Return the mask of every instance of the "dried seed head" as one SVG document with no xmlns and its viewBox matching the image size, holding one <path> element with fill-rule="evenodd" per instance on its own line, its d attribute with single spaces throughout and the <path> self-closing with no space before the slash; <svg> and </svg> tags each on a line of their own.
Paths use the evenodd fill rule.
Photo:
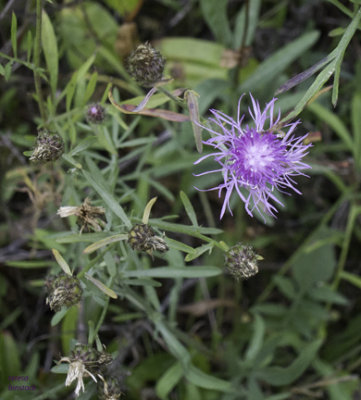
<svg viewBox="0 0 361 400">
<path fill-rule="evenodd" d="M 57 214 L 62 218 L 64 218 L 73 215 L 77 216 L 77 222 L 80 227 L 80 232 L 93 230 L 99 232 L 105 224 L 103 220 L 101 219 L 105 213 L 105 208 L 96 206 L 91 206 L 90 200 L 87 197 L 82 204 L 78 207 L 74 206 L 66 206 L 58 208 Z"/>
<path fill-rule="evenodd" d="M 145 224 L 136 224 L 131 229 L 128 234 L 128 242 L 133 249 L 137 251 L 142 251 L 146 252 L 151 255 L 153 251 L 157 250 L 161 252 L 165 252 L 169 250 L 169 249 L 166 243 L 161 237 L 157 236 L 154 231 L 149 225 Z"/>
<path fill-rule="evenodd" d="M 62 138 L 57 134 L 51 134 L 47 131 L 40 131 L 38 134 L 36 145 L 32 154 L 29 160 L 36 162 L 43 163 L 56 160 L 63 154 L 64 150 L 64 143 Z"/>
<path fill-rule="evenodd" d="M 97 103 L 89 106 L 86 113 L 86 118 L 89 124 L 90 123 L 96 124 L 100 124 L 104 121 L 105 117 L 105 108 L 99 104 Z"/>
<path fill-rule="evenodd" d="M 82 290 L 79 279 L 75 277 L 64 274 L 59 274 L 59 275 L 50 277 L 46 280 L 45 284 L 47 288 L 48 293 L 48 297 L 46 299 L 46 304 L 49 304 L 51 310 L 58 311 L 64 306 L 69 307 L 79 302 L 81 298 L 82 294 Z"/>
<path fill-rule="evenodd" d="M 226 254 L 225 263 L 226 271 L 230 274 L 236 278 L 236 280 L 247 279 L 253 276 L 258 273 L 258 260 L 262 259 L 262 257 L 258 256 L 254 251 L 252 247 L 247 245 L 237 244 L 229 249 Z"/>
<path fill-rule="evenodd" d="M 165 62 L 165 60 L 159 52 L 147 43 L 140 45 L 132 52 L 128 58 L 126 63 L 126 67 L 130 75 L 140 84 L 146 87 L 154 86 L 153 85 L 162 79 Z"/>
<path fill-rule="evenodd" d="M 106 376 L 103 381 L 102 379 L 98 384 L 98 399 L 101 400 L 115 400 L 119 399 L 122 395 L 122 382 L 120 378 L 116 376 Z"/>
<path fill-rule="evenodd" d="M 77 344 L 71 354 L 71 357 L 62 357 L 58 363 L 66 362 L 70 364 L 69 367 L 65 385 L 68 386 L 75 380 L 77 380 L 77 384 L 74 395 L 79 396 L 81 389 L 84 393 L 84 385 L 83 378 L 90 377 L 97 383 L 97 377 L 104 381 L 102 374 L 102 368 L 109 364 L 112 360 L 111 355 L 104 352 L 100 352 L 84 344 Z"/>
<path fill-rule="evenodd" d="M 95 373 L 99 372 L 106 366 L 110 364 L 113 360 L 112 356 L 108 353 L 99 351 L 87 345 L 83 344 L 77 344 L 71 353 L 70 361 L 81 361 L 86 367 L 90 372 Z"/>
</svg>

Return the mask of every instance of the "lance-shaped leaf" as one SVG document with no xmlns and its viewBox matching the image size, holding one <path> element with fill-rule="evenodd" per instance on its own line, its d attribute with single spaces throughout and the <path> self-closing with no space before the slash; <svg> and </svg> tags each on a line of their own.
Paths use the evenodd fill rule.
<svg viewBox="0 0 361 400">
<path fill-rule="evenodd" d="M 69 266 L 65 260 L 61 255 L 58 250 L 54 249 L 52 249 L 52 252 L 57 262 L 62 269 L 67 275 L 72 276 L 72 273 Z"/>
<path fill-rule="evenodd" d="M 83 250 L 84 255 L 85 254 L 90 254 L 102 247 L 106 246 L 109 244 L 120 241 L 125 240 L 129 237 L 128 236 L 127 234 L 118 234 L 116 235 L 110 236 L 106 238 L 100 240 L 90 245 Z"/>
<path fill-rule="evenodd" d="M 192 90 L 187 90 L 184 96 L 187 102 L 190 117 L 197 150 L 200 154 L 203 148 L 202 143 L 202 129 L 200 125 L 199 109 L 198 104 L 198 100 L 199 94 Z"/>
<path fill-rule="evenodd" d="M 143 224 L 148 224 L 150 214 L 152 206 L 153 206 L 157 199 L 157 197 L 154 197 L 148 202 L 144 210 L 142 221 Z"/>
<path fill-rule="evenodd" d="M 108 296 L 114 299 L 117 299 L 118 296 L 117 295 L 113 290 L 109 288 L 101 282 L 93 277 L 86 273 L 85 276 L 88 280 L 89 280 L 96 286 L 104 293 Z"/>
</svg>

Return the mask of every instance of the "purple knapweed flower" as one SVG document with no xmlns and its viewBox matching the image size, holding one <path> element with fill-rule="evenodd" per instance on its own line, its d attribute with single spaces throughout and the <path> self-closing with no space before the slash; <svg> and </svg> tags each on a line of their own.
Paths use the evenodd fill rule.
<svg viewBox="0 0 361 400">
<path fill-rule="evenodd" d="M 240 116 L 240 104 L 243 94 L 239 100 L 237 122 L 219 110 L 210 110 L 214 117 L 208 120 L 217 125 L 218 130 L 203 126 L 213 136 L 202 143 L 213 147 L 216 151 L 202 157 L 194 163 L 197 164 L 209 157 L 213 157 L 221 168 L 204 172 L 195 176 L 221 172 L 223 176 L 223 183 L 206 190 L 218 190 L 219 198 L 224 188 L 226 192 L 220 216 L 222 218 L 227 207 L 231 214 L 230 201 L 234 189 L 245 204 L 245 209 L 251 217 L 256 209 L 261 215 L 266 214 L 275 217 L 277 209 L 271 202 L 283 206 L 282 202 L 275 195 L 275 190 L 288 194 L 288 188 L 301 195 L 293 178 L 299 175 L 307 176 L 302 171 L 312 167 L 301 161 L 308 151 L 311 144 L 302 144 L 307 135 L 296 137 L 292 133 L 300 121 L 281 126 L 277 125 L 280 120 L 280 111 L 275 121 L 273 116 L 276 97 L 269 101 L 262 113 L 259 103 L 250 95 L 253 107 L 248 109 L 250 115 L 254 122 L 251 126 L 242 124 L 245 115 Z M 280 128 L 289 130 L 285 133 L 280 131 Z"/>
</svg>

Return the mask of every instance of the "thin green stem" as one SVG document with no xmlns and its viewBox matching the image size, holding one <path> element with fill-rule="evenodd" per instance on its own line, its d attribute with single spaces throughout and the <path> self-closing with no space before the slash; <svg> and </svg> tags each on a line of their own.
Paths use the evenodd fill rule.
<svg viewBox="0 0 361 400">
<path fill-rule="evenodd" d="M 43 0 L 36 0 L 36 29 L 34 51 L 34 66 L 35 64 L 34 73 L 34 80 L 36 92 L 41 118 L 45 124 L 46 118 L 47 120 L 46 114 L 41 87 L 41 79 L 39 71 L 40 67 L 41 40 L 42 15 L 42 6 Z"/>
<path fill-rule="evenodd" d="M 173 101 L 177 103 L 179 105 L 184 109 L 187 109 L 187 105 L 183 102 L 183 100 L 178 97 L 173 96 L 173 94 L 167 90 L 162 87 L 163 86 L 159 86 L 158 85 L 157 90 L 163 93 Z"/>
<path fill-rule="evenodd" d="M 344 239 L 342 246 L 341 253 L 339 259 L 335 276 L 334 280 L 332 284 L 332 288 L 336 291 L 340 281 L 342 273 L 345 267 L 347 257 L 354 227 L 357 216 L 361 213 L 361 206 L 356 206 L 354 202 L 351 205 L 350 213 L 349 213 Z"/>
</svg>

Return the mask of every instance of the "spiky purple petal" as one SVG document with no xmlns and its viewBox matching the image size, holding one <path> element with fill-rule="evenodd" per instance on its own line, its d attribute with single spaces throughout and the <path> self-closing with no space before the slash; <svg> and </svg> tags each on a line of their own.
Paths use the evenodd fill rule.
<svg viewBox="0 0 361 400">
<path fill-rule="evenodd" d="M 289 189 L 300 194 L 293 177 L 300 175 L 307 176 L 302 171 L 311 167 L 307 164 L 301 161 L 308 151 L 311 144 L 303 145 L 304 139 L 308 136 L 296 137 L 293 133 L 299 121 L 285 125 L 281 128 L 289 130 L 283 135 L 276 134 L 276 130 L 279 129 L 280 111 L 274 120 L 274 109 L 276 98 L 271 100 L 262 111 L 258 102 L 250 95 L 253 107 L 248 110 L 254 126 L 242 125 L 245 115 L 240 116 L 240 103 L 243 95 L 239 98 L 237 121 L 219 110 L 210 109 L 213 117 L 208 120 L 217 128 L 202 126 L 211 133 L 211 137 L 202 143 L 213 147 L 215 151 L 199 158 L 195 163 L 196 165 L 211 156 L 222 168 L 203 172 L 196 176 L 201 176 L 206 174 L 222 172 L 224 182 L 208 190 L 218 190 L 219 198 L 224 188 L 226 192 L 220 216 L 222 218 L 227 208 L 232 213 L 230 206 L 230 199 L 234 189 L 245 205 L 246 212 L 252 217 L 255 209 L 262 214 L 267 214 L 274 217 L 277 210 L 276 205 L 283 206 L 282 202 L 275 196 L 275 191 L 288 194 Z"/>
</svg>

